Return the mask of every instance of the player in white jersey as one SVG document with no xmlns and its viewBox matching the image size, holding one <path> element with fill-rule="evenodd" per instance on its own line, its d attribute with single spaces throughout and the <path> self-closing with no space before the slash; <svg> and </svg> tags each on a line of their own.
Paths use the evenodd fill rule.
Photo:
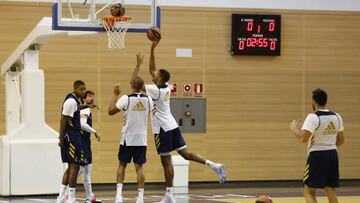
<svg viewBox="0 0 360 203">
<path fill-rule="evenodd" d="M 335 113 L 325 108 L 327 101 L 327 93 L 323 90 L 317 89 L 313 91 L 312 102 L 312 107 L 315 112 L 308 114 L 300 130 L 299 121 L 295 120 L 290 123 L 290 128 L 294 135 L 302 142 L 308 142 L 308 154 L 309 154 L 303 177 L 304 187 L 304 196 L 307 203 L 317 203 L 315 194 L 317 188 L 325 188 L 329 203 L 338 203 L 336 192 L 336 188 L 339 187 L 339 169 L 338 162 L 337 147 L 341 146 L 344 142 L 344 130 L 342 118 L 338 113 Z"/>
<path fill-rule="evenodd" d="M 84 153 L 88 160 L 88 164 L 84 166 L 81 166 L 78 175 L 78 177 L 82 175 L 83 177 L 83 183 L 86 193 L 86 199 L 85 203 L 91 203 L 102 202 L 99 200 L 97 200 L 92 190 L 91 182 L 92 160 L 91 138 L 91 134 L 94 134 L 98 142 L 101 138 L 99 133 L 92 127 L 92 113 L 90 108 L 85 108 L 80 111 L 80 116 L 81 128 L 82 132 L 81 135 L 84 147 L 83 149 Z M 89 105 L 94 104 L 94 99 L 95 93 L 90 90 L 87 90 L 84 95 L 82 99 L 82 103 Z"/>
<path fill-rule="evenodd" d="M 130 81 L 133 94 L 120 96 L 121 91 L 118 85 L 114 87 L 114 96 L 109 106 L 109 110 L 108 111 L 109 115 L 113 115 L 123 110 L 124 112 L 124 125 L 122 129 L 122 134 L 118 156 L 119 162 L 117 177 L 117 191 L 115 203 L 123 203 L 122 190 L 125 173 L 125 169 L 128 163 L 130 163 L 132 159 L 135 165 L 137 175 L 138 191 L 137 203 L 143 203 L 144 187 L 145 176 L 143 170 L 143 165 L 146 161 L 147 137 L 148 116 L 153 109 L 153 103 L 151 98 L 141 93 L 141 91 L 144 87 L 144 82 L 142 78 L 138 76 L 139 69 L 143 61 L 143 56 L 137 53 L 137 65 L 132 76 Z"/>
<path fill-rule="evenodd" d="M 86 90 L 86 86 L 84 82 L 80 80 L 74 81 L 74 91 L 66 96 L 62 107 L 60 125 L 59 141 L 58 145 L 60 146 L 61 150 L 61 156 L 63 163 L 67 163 L 68 167 L 63 176 L 59 194 L 56 201 L 58 203 L 76 203 L 75 194 L 77 182 L 77 177 L 80 166 L 86 165 L 88 163 L 87 158 L 88 158 L 83 152 L 83 143 L 81 137 L 80 110 L 86 108 L 92 108 L 97 106 L 93 104 L 89 105 L 81 105 L 80 99 L 84 94 Z"/>
<path fill-rule="evenodd" d="M 154 102 L 154 112 L 152 115 L 152 122 L 153 132 L 155 136 L 155 142 L 158 154 L 160 155 L 165 177 L 166 185 L 166 192 L 165 196 L 161 202 L 167 202 L 171 203 L 175 202 L 173 194 L 173 187 L 174 171 L 170 153 L 175 150 L 185 159 L 207 165 L 217 173 L 220 183 L 225 183 L 226 179 L 226 172 L 223 164 L 214 163 L 204 158 L 198 154 L 190 152 L 187 148 L 185 141 L 174 118 L 171 113 L 170 108 L 170 99 L 171 87 L 168 82 L 170 78 L 170 73 L 164 69 L 156 70 L 154 51 L 159 41 L 157 41 L 152 43 L 150 59 L 149 70 L 155 84 L 149 85 L 145 85 L 146 94 L 152 98 Z"/>
</svg>

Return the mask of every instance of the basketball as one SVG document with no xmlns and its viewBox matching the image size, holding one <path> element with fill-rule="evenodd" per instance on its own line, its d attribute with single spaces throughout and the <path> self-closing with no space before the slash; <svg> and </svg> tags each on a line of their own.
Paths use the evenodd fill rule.
<svg viewBox="0 0 360 203">
<path fill-rule="evenodd" d="M 116 3 L 112 5 L 110 9 L 111 15 L 115 17 L 120 17 L 124 15 L 125 13 L 125 9 L 120 3 Z"/>
<path fill-rule="evenodd" d="M 256 201 L 255 203 L 273 203 L 272 199 L 270 199 L 272 198 L 266 195 L 259 195 L 261 196 L 257 196 Z"/>
<path fill-rule="evenodd" d="M 150 41 L 157 41 L 161 39 L 161 33 L 160 29 L 156 27 L 154 27 L 150 28 L 147 32 L 147 36 Z"/>
</svg>

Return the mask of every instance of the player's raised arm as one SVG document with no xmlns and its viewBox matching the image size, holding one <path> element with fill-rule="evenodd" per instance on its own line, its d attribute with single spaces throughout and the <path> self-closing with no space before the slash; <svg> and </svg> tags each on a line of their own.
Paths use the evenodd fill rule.
<svg viewBox="0 0 360 203">
<path fill-rule="evenodd" d="M 155 59 L 155 49 L 160 40 L 156 40 L 158 41 L 153 41 L 151 48 L 150 57 L 149 68 L 149 72 L 152 77 L 155 77 L 156 68 Z"/>
<path fill-rule="evenodd" d="M 114 90 L 114 95 L 110 102 L 108 110 L 108 114 L 111 115 L 113 115 L 119 112 L 120 112 L 120 108 L 119 110 L 116 106 L 116 104 L 119 99 L 120 93 L 121 95 L 120 85 L 115 85 Z"/>
<path fill-rule="evenodd" d="M 137 53 L 136 57 L 137 61 L 137 63 L 132 75 L 131 79 L 130 80 L 130 84 L 133 85 L 133 80 L 139 75 L 139 71 L 141 66 L 143 62 L 144 56 L 140 54 L 142 53 Z"/>
</svg>

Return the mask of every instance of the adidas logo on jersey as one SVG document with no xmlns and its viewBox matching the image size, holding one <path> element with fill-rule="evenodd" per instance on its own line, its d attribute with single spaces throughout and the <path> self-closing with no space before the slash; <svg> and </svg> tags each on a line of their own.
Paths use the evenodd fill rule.
<svg viewBox="0 0 360 203">
<path fill-rule="evenodd" d="M 146 109 L 144 105 L 140 100 L 133 108 L 132 110 L 135 111 L 146 111 Z"/>
<path fill-rule="evenodd" d="M 163 98 L 164 101 L 166 101 L 170 100 L 170 93 L 168 92 L 167 91 Z"/>
<path fill-rule="evenodd" d="M 338 131 L 336 129 L 332 121 L 328 124 L 328 125 L 324 130 L 322 133 L 324 135 L 330 135 L 337 134 Z"/>
</svg>

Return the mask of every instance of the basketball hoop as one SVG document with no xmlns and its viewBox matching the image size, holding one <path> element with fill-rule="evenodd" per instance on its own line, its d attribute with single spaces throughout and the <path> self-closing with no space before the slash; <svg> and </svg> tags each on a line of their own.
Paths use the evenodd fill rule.
<svg viewBox="0 0 360 203">
<path fill-rule="evenodd" d="M 124 44 L 125 36 L 131 22 L 131 18 L 127 17 L 116 17 L 110 16 L 108 17 L 104 17 L 103 20 L 103 26 L 107 33 L 108 39 L 108 48 L 111 49 L 121 49 L 125 47 L 125 42 Z"/>
</svg>

